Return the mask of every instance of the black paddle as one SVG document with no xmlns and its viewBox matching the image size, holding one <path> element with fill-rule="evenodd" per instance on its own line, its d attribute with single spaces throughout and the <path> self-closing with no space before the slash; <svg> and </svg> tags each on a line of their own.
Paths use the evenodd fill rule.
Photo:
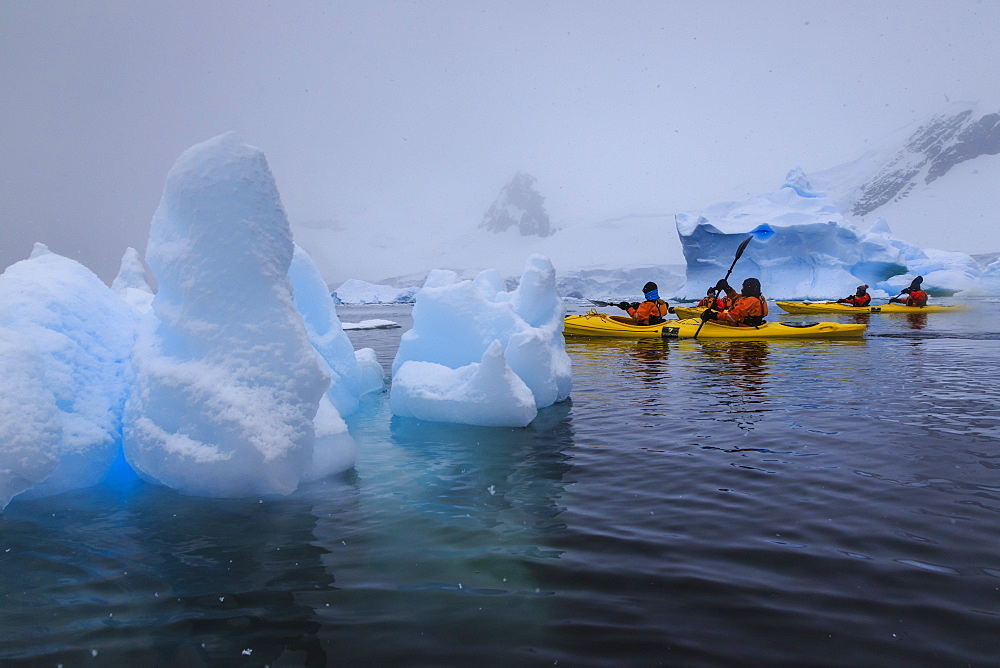
<svg viewBox="0 0 1000 668">
<path fill-rule="evenodd" d="M 727 281 L 731 274 L 734 268 L 736 263 L 740 258 L 748 245 L 754 238 L 752 233 L 751 235 L 741 243 L 737 250 L 733 261 L 723 280 Z M 693 338 L 697 338 L 697 337 L 705 323 L 706 320 L 703 318 L 696 331 Z M 714 302 L 707 307 L 706 312 L 711 312 L 717 310 Z"/>
</svg>

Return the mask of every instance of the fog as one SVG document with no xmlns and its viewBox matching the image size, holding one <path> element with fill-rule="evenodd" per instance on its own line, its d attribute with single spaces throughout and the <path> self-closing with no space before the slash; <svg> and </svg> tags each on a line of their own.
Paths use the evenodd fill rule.
<svg viewBox="0 0 1000 668">
<path fill-rule="evenodd" d="M 0 9 L 0 268 L 25 257 L 36 240 L 85 264 L 109 282 L 127 246 L 143 249 L 166 173 L 183 149 L 230 129 L 266 153 L 290 220 L 369 225 L 390 243 L 400 228 L 474 229 L 502 186 L 518 169 L 533 174 L 556 226 L 626 214 L 661 214 L 687 210 L 776 188 L 791 166 L 818 171 L 855 158 L 866 146 L 922 120 L 956 100 L 977 100 L 996 93 L 1000 63 L 995 43 L 1000 14 L 997 0 L 819 2 L 541 2 L 268 2 L 2 1 Z"/>
</svg>

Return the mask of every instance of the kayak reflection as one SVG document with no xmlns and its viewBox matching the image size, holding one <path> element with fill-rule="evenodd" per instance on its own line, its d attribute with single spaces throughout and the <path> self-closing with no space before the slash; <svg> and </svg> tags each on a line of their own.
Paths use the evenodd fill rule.
<svg viewBox="0 0 1000 668">
<path fill-rule="evenodd" d="M 720 381 L 712 388 L 718 392 L 717 401 L 724 413 L 723 420 L 735 422 L 742 429 L 752 429 L 762 413 L 770 411 L 767 387 L 770 371 L 769 366 L 770 342 L 745 340 L 741 341 L 707 341 L 700 344 L 698 370 L 712 375 Z"/>
</svg>

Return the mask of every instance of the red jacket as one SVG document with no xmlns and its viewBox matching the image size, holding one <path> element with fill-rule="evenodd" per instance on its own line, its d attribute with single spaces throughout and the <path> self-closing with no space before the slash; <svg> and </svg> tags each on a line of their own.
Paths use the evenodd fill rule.
<svg viewBox="0 0 1000 668">
<path fill-rule="evenodd" d="M 928 297 L 926 293 L 922 290 L 913 290 L 908 295 L 905 304 L 907 306 L 916 306 L 921 307 L 926 306 Z"/>
<path fill-rule="evenodd" d="M 871 296 L 867 293 L 860 296 L 856 295 L 852 295 L 842 300 L 845 303 L 858 307 L 864 307 L 869 305 L 871 301 Z"/>
<path fill-rule="evenodd" d="M 720 298 L 713 298 L 706 296 L 699 303 L 698 301 L 697 307 L 708 307 L 714 302 L 714 308 L 721 311 L 725 309 L 725 301 Z"/>
</svg>

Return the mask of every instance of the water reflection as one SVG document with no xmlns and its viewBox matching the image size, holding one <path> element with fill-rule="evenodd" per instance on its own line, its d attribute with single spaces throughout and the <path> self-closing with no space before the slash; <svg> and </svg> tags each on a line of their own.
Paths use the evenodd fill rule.
<svg viewBox="0 0 1000 668">
<path fill-rule="evenodd" d="M 927 327 L 927 313 L 909 313 L 905 315 L 910 328 L 916 330 L 921 330 Z"/>
<path fill-rule="evenodd" d="M 412 663 L 414 647 L 422 647 L 421 662 L 445 665 L 459 638 L 469 655 L 487 660 L 515 646 L 539 646 L 549 627 L 551 591 L 546 589 L 538 573 L 538 564 L 560 559 L 561 553 L 553 541 L 564 529 L 561 500 L 571 466 L 566 449 L 574 444 L 571 400 L 540 410 L 537 418 L 526 428 L 479 427 L 377 415 L 381 430 L 367 432 L 359 445 L 358 480 L 363 491 L 358 507 L 344 510 L 330 506 L 343 492 L 333 489 L 328 499 L 316 497 L 316 542 L 329 552 L 324 560 L 337 577 L 337 587 L 308 597 L 323 625 L 321 636 L 326 646 L 337 647 L 337 660 L 348 665 L 370 663 Z M 355 643 L 359 634 L 367 638 L 392 637 L 392 644 Z"/>
<path fill-rule="evenodd" d="M 734 421 L 741 429 L 750 430 L 762 414 L 770 410 L 767 392 L 769 374 L 770 341 L 705 341 L 690 343 L 693 360 L 699 371 L 715 378 L 718 382 L 713 385 L 717 393 L 715 399 L 724 409 L 724 415 L 720 419 Z"/>
</svg>

